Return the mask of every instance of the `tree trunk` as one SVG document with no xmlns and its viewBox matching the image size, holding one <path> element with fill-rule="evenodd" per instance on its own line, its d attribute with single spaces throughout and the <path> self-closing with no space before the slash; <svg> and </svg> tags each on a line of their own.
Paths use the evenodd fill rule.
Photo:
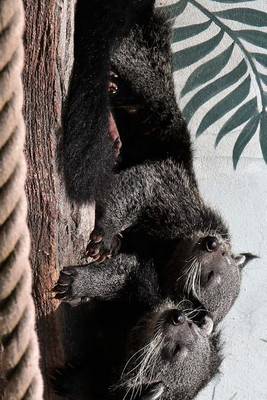
<svg viewBox="0 0 267 400">
<path fill-rule="evenodd" d="M 59 269 L 68 264 L 81 264 L 81 257 L 88 240 L 89 234 L 92 228 L 93 218 L 92 206 L 80 208 L 66 200 L 64 182 L 60 174 L 57 161 L 59 157 L 60 141 L 62 134 L 61 122 L 64 102 L 66 98 L 73 60 L 74 4 L 74 0 L 24 0 L 26 26 L 25 31 L 25 63 L 24 74 L 25 108 L 24 113 L 27 130 L 26 153 L 28 164 L 28 175 L 26 188 L 28 200 L 28 218 L 32 241 L 31 259 L 34 279 L 33 288 L 37 317 L 37 327 L 40 345 L 41 357 L 41 365 L 45 383 L 45 400 L 56 399 L 48 379 L 55 368 L 61 367 L 70 354 L 65 354 L 65 348 L 70 352 L 74 341 L 71 337 L 70 327 L 75 314 L 66 307 L 59 306 L 58 302 L 52 299 L 51 290 L 57 279 Z"/>
</svg>

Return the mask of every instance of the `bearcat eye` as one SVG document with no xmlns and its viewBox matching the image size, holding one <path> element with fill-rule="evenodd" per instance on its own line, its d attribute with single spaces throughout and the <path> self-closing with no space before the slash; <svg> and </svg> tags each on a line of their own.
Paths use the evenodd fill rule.
<svg viewBox="0 0 267 400">
<path fill-rule="evenodd" d="M 207 236 L 203 241 L 203 247 L 206 251 L 211 252 L 215 251 L 217 250 L 219 246 L 219 242 L 217 238 L 212 236 Z"/>
<path fill-rule="evenodd" d="M 180 311 L 178 310 L 173 310 L 171 313 L 170 318 L 171 316 L 171 323 L 174 325 L 179 325 L 184 323 L 186 319 L 185 315 Z"/>
</svg>

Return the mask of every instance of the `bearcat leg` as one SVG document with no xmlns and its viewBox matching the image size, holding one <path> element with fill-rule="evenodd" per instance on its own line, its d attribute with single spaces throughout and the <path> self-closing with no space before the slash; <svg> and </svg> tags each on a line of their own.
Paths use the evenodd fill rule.
<svg viewBox="0 0 267 400">
<path fill-rule="evenodd" d="M 115 161 L 116 155 L 114 151 L 113 144 L 108 134 L 109 118 L 110 112 L 109 108 L 108 87 L 110 68 L 110 55 L 130 28 L 143 13 L 143 9 L 151 8 L 154 2 L 150 0 L 82 0 L 77 3 L 75 41 L 75 61 L 69 95 L 64 117 L 63 160 L 64 173 L 67 191 L 70 198 L 82 203 L 94 200 L 101 200 L 112 184 L 112 171 Z"/>
</svg>

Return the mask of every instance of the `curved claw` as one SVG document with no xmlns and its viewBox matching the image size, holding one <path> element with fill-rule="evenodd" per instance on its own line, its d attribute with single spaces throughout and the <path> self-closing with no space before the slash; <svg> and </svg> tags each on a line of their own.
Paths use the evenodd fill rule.
<svg viewBox="0 0 267 400">
<path fill-rule="evenodd" d="M 69 301 L 73 300 L 73 297 L 71 293 L 71 289 L 72 283 L 76 274 L 75 270 L 69 267 L 63 269 L 60 273 L 58 280 L 56 284 L 52 290 L 55 294 L 54 298 L 58 299 L 62 301 Z"/>
<path fill-rule="evenodd" d="M 95 259 L 99 255 L 102 241 L 103 241 L 103 235 L 102 231 L 101 233 L 96 230 L 93 230 L 90 236 L 90 239 L 85 251 L 85 255 L 86 257 L 90 257 Z"/>
<path fill-rule="evenodd" d="M 118 254 L 121 244 L 122 235 L 118 234 L 113 237 L 111 244 L 108 245 L 106 244 L 111 242 L 105 240 L 105 235 L 94 230 L 90 236 L 90 240 L 87 246 L 86 250 L 85 255 L 92 258 L 99 263 L 104 261 L 109 258 L 110 258 L 114 255 Z"/>
<path fill-rule="evenodd" d="M 94 242 L 95 243 L 100 243 L 103 239 L 103 233 L 99 233 L 95 231 L 93 231 L 90 236 L 90 240 Z"/>
</svg>

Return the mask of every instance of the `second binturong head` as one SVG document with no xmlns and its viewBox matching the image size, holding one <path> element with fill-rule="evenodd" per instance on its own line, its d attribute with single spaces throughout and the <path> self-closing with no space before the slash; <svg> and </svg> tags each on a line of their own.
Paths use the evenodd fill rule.
<svg viewBox="0 0 267 400">
<path fill-rule="evenodd" d="M 191 299 L 205 307 L 216 323 L 220 321 L 225 317 L 237 298 L 240 291 L 242 274 L 242 270 L 249 261 L 258 257 L 250 253 L 233 254 L 229 237 L 212 232 L 198 232 L 189 237 L 178 240 L 175 249 L 165 270 L 163 277 L 164 287 L 168 288 L 168 292 L 171 292 L 174 297 L 179 296 L 183 293 Z"/>
</svg>

